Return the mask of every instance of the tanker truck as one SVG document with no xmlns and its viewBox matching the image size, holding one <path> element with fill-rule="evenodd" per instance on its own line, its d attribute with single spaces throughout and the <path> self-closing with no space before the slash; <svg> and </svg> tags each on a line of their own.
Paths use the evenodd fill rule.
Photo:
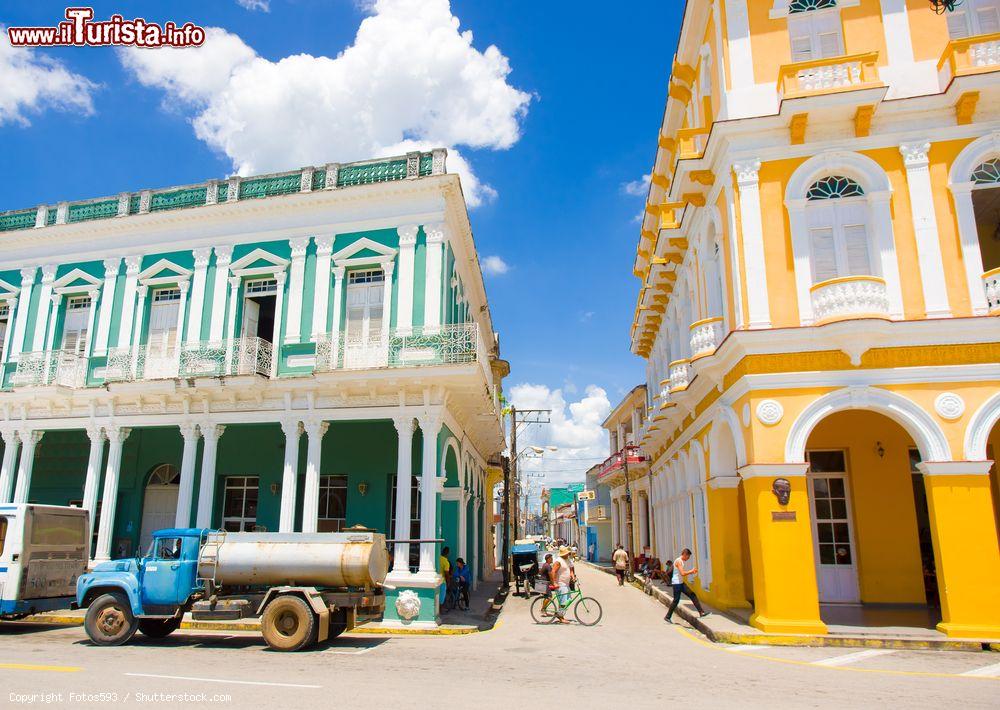
<svg viewBox="0 0 1000 710">
<path fill-rule="evenodd" d="M 196 528 L 157 530 L 146 556 L 100 563 L 78 580 L 75 607 L 86 609 L 85 631 L 96 646 L 124 645 L 137 631 L 150 638 L 161 639 L 178 629 L 185 613 L 190 612 L 194 620 L 230 621 L 259 616 L 264 639 L 274 651 L 295 651 L 334 637 L 354 627 L 360 621 L 380 617 L 386 604 L 381 585 L 387 573 L 388 561 L 384 535 L 356 527 L 341 533 L 236 533 Z"/>
</svg>

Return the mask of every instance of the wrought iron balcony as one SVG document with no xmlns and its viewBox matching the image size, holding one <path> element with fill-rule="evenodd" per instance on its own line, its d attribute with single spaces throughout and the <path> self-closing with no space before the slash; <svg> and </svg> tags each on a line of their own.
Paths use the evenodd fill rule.
<svg viewBox="0 0 1000 710">
<path fill-rule="evenodd" d="M 723 339 L 723 317 L 714 317 L 698 321 L 690 325 L 690 338 L 691 360 L 713 354 Z"/>
<path fill-rule="evenodd" d="M 948 44 L 937 65 L 940 87 L 945 89 L 954 77 L 993 71 L 1000 69 L 1000 33 L 992 33 L 954 40 Z"/>
<path fill-rule="evenodd" d="M 486 366 L 487 382 L 492 383 L 488 362 L 477 324 L 470 323 L 440 326 L 432 328 L 414 327 L 407 331 L 395 330 L 386 335 L 379 332 L 366 338 L 354 337 L 342 332 L 335 336 L 328 334 L 317 342 L 316 363 L 315 368 L 317 372 L 340 370 L 419 367 L 437 365 L 472 363 L 478 360 Z"/>
<path fill-rule="evenodd" d="M 628 444 L 619 451 L 614 453 L 603 462 L 598 473 L 598 480 L 608 477 L 623 469 L 625 461 L 629 467 L 638 467 L 647 464 L 647 459 L 637 444 Z"/>
<path fill-rule="evenodd" d="M 988 311 L 991 315 L 1000 315 L 1000 267 L 987 272 L 982 275 L 983 284 L 987 303 Z"/>
<path fill-rule="evenodd" d="M 15 372 L 12 378 L 12 386 L 17 387 L 50 386 L 54 385 L 72 388 L 82 388 L 86 386 L 89 361 L 85 356 L 71 351 L 55 350 L 57 351 L 44 351 L 22 352 L 19 357 Z"/>
<path fill-rule="evenodd" d="M 851 276 L 832 279 L 816 284 L 810 289 L 814 320 L 816 325 L 847 319 L 866 318 L 889 318 L 889 306 L 885 281 L 880 278 L 872 276 Z"/>
<path fill-rule="evenodd" d="M 787 99 L 882 86 L 878 73 L 878 51 L 860 54 L 849 55 L 791 63 L 779 67 L 778 88 L 782 99 Z"/>
<path fill-rule="evenodd" d="M 111 382 L 145 381 L 163 379 L 235 376 L 256 374 L 269 377 L 274 374 L 274 357 L 272 343 L 257 337 L 242 337 L 231 340 L 185 343 L 178 347 L 142 346 L 138 348 L 117 348 L 109 351 L 105 380 Z"/>
<path fill-rule="evenodd" d="M 179 353 L 176 347 L 165 347 L 161 345 L 147 345 L 137 348 L 109 348 L 105 377 L 108 382 L 166 379 L 178 378 L 179 366 Z"/>
</svg>

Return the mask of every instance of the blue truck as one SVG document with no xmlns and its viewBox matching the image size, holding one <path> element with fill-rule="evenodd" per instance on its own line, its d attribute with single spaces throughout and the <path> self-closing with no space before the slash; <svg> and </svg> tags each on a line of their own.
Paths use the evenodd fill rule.
<svg viewBox="0 0 1000 710">
<path fill-rule="evenodd" d="M 164 638 L 179 627 L 186 612 L 195 620 L 232 620 L 260 617 L 263 638 L 273 650 L 294 651 L 337 636 L 363 620 L 381 617 L 386 602 L 381 586 L 389 567 L 384 535 L 356 527 L 341 533 L 235 533 L 199 528 L 157 530 L 146 556 L 100 563 L 77 581 L 75 607 L 86 609 L 85 631 L 96 645 L 107 646 L 126 644 L 137 631 L 151 638 Z"/>
</svg>

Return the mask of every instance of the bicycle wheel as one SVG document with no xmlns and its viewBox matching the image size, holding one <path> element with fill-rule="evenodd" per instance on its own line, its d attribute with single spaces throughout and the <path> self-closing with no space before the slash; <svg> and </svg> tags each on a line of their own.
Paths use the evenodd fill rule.
<svg viewBox="0 0 1000 710">
<path fill-rule="evenodd" d="M 582 597 L 576 603 L 574 607 L 574 615 L 576 619 L 581 625 L 592 626 L 600 622 L 603 612 L 599 603 L 596 599 L 589 597 Z"/>
<path fill-rule="evenodd" d="M 543 595 L 535 598 L 531 605 L 530 610 L 531 615 L 536 624 L 550 624 L 556 621 L 556 602 L 554 598 Z"/>
</svg>

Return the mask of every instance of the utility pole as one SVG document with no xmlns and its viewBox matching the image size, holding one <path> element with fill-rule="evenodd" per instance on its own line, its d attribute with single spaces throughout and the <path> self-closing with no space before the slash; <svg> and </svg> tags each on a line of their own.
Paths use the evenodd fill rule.
<svg viewBox="0 0 1000 710">
<path fill-rule="evenodd" d="M 625 481 L 624 487 L 626 506 L 626 522 L 628 542 L 627 550 L 629 554 L 629 560 L 627 568 L 629 582 L 633 579 L 634 550 L 632 548 L 634 538 L 633 531 L 632 498 L 628 468 L 628 453 L 629 445 L 626 443 L 622 450 L 622 464 Z"/>
<path fill-rule="evenodd" d="M 504 478 L 502 505 L 503 535 L 502 549 L 503 583 L 505 589 L 509 587 L 510 581 L 510 541 L 511 527 L 510 522 L 511 476 L 510 457 L 502 456 L 502 467 Z"/>
<path fill-rule="evenodd" d="M 518 410 L 513 404 L 510 408 L 511 424 L 511 435 L 510 454 L 507 458 L 508 465 L 505 471 L 505 488 L 504 499 L 506 504 L 505 515 L 509 517 L 505 522 L 505 532 L 510 531 L 511 542 L 519 538 L 520 504 L 520 497 L 521 489 L 518 471 L 518 464 L 520 453 L 517 448 L 517 432 L 519 424 L 546 424 L 550 422 L 549 416 L 551 410 Z M 507 571 L 510 565 L 509 552 L 509 546 L 505 542 L 504 553 L 505 584 L 509 585 L 509 575 Z"/>
</svg>

